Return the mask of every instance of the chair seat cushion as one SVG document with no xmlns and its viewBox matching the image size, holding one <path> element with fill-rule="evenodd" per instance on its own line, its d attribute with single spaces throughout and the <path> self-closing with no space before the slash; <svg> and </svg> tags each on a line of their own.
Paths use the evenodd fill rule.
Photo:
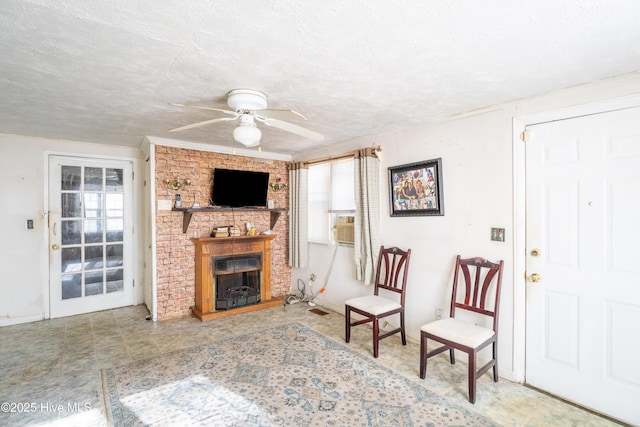
<svg viewBox="0 0 640 427">
<path fill-rule="evenodd" d="M 420 329 L 422 331 L 441 338 L 458 343 L 471 348 L 476 348 L 487 340 L 494 336 L 494 331 L 490 329 L 462 321 L 455 318 L 445 318 L 423 325 Z"/>
<path fill-rule="evenodd" d="M 378 315 L 383 313 L 402 308 L 399 303 L 380 296 L 370 295 L 371 296 L 356 297 L 345 301 L 345 305 L 364 311 L 373 315 Z"/>
</svg>

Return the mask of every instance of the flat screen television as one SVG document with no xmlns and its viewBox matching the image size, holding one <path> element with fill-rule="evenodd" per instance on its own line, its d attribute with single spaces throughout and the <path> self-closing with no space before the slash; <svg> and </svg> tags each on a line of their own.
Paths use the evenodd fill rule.
<svg viewBox="0 0 640 427">
<path fill-rule="evenodd" d="M 263 172 L 215 168 L 213 176 L 212 201 L 212 205 L 224 207 L 265 207 L 267 203 L 267 198 L 269 173 Z"/>
</svg>

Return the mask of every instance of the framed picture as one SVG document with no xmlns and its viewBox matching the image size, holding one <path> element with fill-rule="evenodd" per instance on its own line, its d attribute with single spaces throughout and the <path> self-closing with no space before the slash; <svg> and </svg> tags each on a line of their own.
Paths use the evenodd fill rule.
<svg viewBox="0 0 640 427">
<path fill-rule="evenodd" d="M 442 169 L 441 158 L 431 160 L 391 167 L 389 169 L 390 211 L 391 216 L 444 216 Z"/>
</svg>

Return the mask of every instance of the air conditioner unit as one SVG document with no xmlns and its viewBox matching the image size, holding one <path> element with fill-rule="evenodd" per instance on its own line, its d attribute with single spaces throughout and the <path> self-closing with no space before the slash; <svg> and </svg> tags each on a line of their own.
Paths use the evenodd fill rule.
<svg viewBox="0 0 640 427">
<path fill-rule="evenodd" d="M 336 224 L 336 239 L 338 243 L 354 244 L 354 216 L 338 216 Z"/>
</svg>

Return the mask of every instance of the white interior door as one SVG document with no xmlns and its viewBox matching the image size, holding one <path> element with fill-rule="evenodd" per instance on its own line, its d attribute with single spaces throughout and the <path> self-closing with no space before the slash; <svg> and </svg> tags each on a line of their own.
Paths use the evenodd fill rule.
<svg viewBox="0 0 640 427">
<path fill-rule="evenodd" d="M 628 109 L 531 126 L 526 144 L 526 224 L 527 274 L 526 330 L 526 383 L 613 417 L 640 426 L 640 364 L 636 355 L 640 345 L 640 207 L 640 108 Z"/>
<path fill-rule="evenodd" d="M 51 156 L 49 160 L 49 189 L 50 314 L 52 318 L 73 315 L 129 305 L 133 305 L 131 199 L 132 195 L 132 167 L 131 162 L 99 160 Z"/>
</svg>

